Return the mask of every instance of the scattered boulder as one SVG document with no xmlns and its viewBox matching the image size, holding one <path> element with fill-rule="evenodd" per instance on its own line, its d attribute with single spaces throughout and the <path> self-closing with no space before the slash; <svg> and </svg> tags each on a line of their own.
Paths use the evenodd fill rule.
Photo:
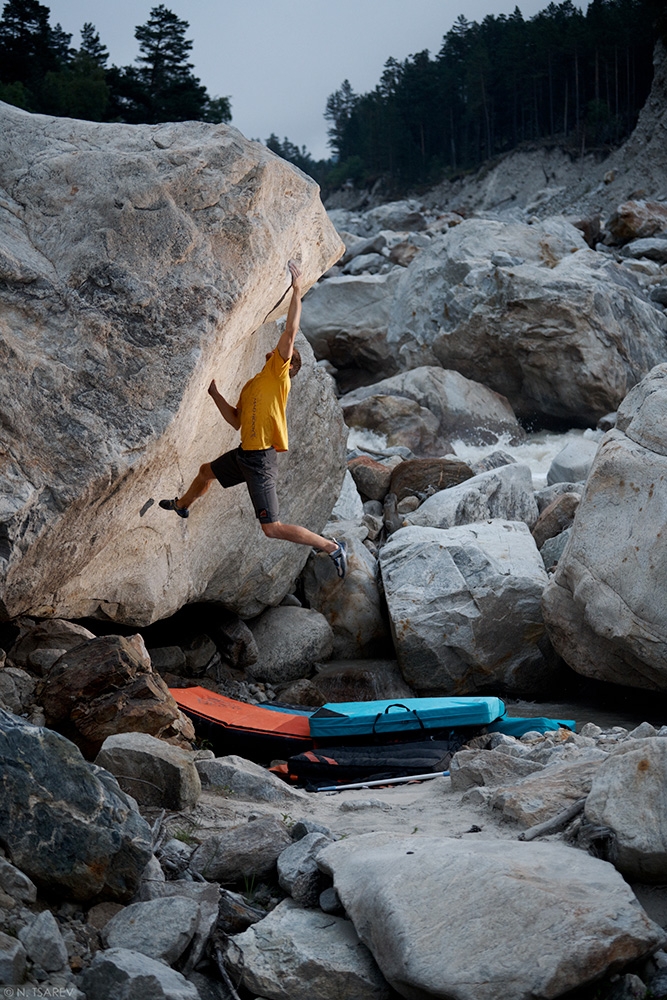
<svg viewBox="0 0 667 1000">
<path fill-rule="evenodd" d="M 5 666 L 0 671 L 0 704 L 9 711 L 17 715 L 27 714 L 34 703 L 34 695 L 36 684 L 35 679 L 27 672 L 17 667 Z"/>
<path fill-rule="evenodd" d="M 122 789 L 143 805 L 178 811 L 193 809 L 201 795 L 201 783 L 192 753 L 144 733 L 132 732 L 110 736 L 104 741 L 95 763 L 115 775 Z"/>
<path fill-rule="evenodd" d="M 549 486 L 559 483 L 566 483 L 577 482 L 586 480 L 597 451 L 599 441 L 583 437 L 569 442 L 554 458 L 547 473 L 547 482 Z"/>
<path fill-rule="evenodd" d="M 667 211 L 664 228 L 664 234 L 662 238 L 647 238 L 635 240 L 623 247 L 621 254 L 622 257 L 635 259 L 646 259 L 654 261 L 660 264 L 667 264 Z"/>
<path fill-rule="evenodd" d="M 305 793 L 288 785 L 279 778 L 256 763 L 233 755 L 207 760 L 199 760 L 196 764 L 203 788 L 208 791 L 232 797 L 256 802 L 287 803 L 291 804 L 304 798 Z"/>
<path fill-rule="evenodd" d="M 313 348 L 316 358 L 329 360 L 339 373 L 350 370 L 362 376 L 361 381 L 372 381 L 378 376 L 393 374 L 397 369 L 393 350 L 386 341 L 391 305 L 403 270 L 398 268 L 385 274 L 334 277 L 313 286 L 304 298 L 301 325 L 301 329 Z"/>
<path fill-rule="evenodd" d="M 358 538 L 342 532 L 336 537 L 346 540 L 348 548 L 348 568 L 343 587 L 328 553 L 311 553 L 302 576 L 305 597 L 311 607 L 324 615 L 333 632 L 333 656 L 339 659 L 353 659 L 380 653 L 384 647 L 391 647 L 378 586 L 379 570 L 377 560 Z"/>
<path fill-rule="evenodd" d="M 667 811 L 665 807 L 665 797 L 667 786 L 667 739 L 655 737 L 631 741 L 615 750 L 597 770 L 585 806 L 585 815 L 588 822 L 611 829 L 608 858 L 628 880 L 664 884 L 667 879 Z"/>
<path fill-rule="evenodd" d="M 114 949 L 121 948 L 140 953 L 173 966 L 181 957 L 192 941 L 197 925 L 199 907 L 195 901 L 181 896 L 159 898 L 145 902 L 134 903 L 126 907 L 108 921 L 100 933 L 105 947 Z"/>
<path fill-rule="evenodd" d="M 548 572 L 553 572 L 561 558 L 571 534 L 571 528 L 567 528 L 555 536 L 546 540 L 540 549 L 540 554 L 543 560 L 545 568 Z"/>
<path fill-rule="evenodd" d="M 487 749 L 471 750 L 464 749 L 455 754 L 450 763 L 451 786 L 454 791 L 465 791 L 470 788 L 482 786 L 493 787 L 522 778 L 534 772 L 543 770 L 543 764 Z"/>
<path fill-rule="evenodd" d="M 335 888 L 361 940 L 369 947 L 388 982 L 404 996 L 451 998 L 459 1000 L 530 1000 L 534 997 L 556 997 L 606 974 L 618 971 L 633 960 L 649 954 L 665 941 L 665 932 L 644 913 L 631 890 L 611 865 L 560 844 L 441 838 L 412 835 L 370 833 L 328 846 L 318 856 L 319 865 L 333 877 Z"/>
<path fill-rule="evenodd" d="M 554 499 L 541 513 L 532 530 L 533 537 L 537 546 L 541 550 L 546 541 L 558 535 L 572 525 L 581 497 L 580 493 L 566 492 Z"/>
<path fill-rule="evenodd" d="M 35 727 L 0 710 L 0 784 L 4 806 L 0 813 L 0 842 L 7 846 L 10 860 L 44 892 L 84 901 L 99 897 L 121 901 L 131 898 L 137 890 L 142 872 L 152 853 L 150 828 L 138 813 L 135 802 L 124 793 L 112 775 L 86 762 L 76 746 L 55 732 Z"/>
<path fill-rule="evenodd" d="M 23 983 L 26 970 L 27 960 L 25 949 L 19 940 L 0 931 L 0 984 L 10 984 L 14 985 Z"/>
<path fill-rule="evenodd" d="M 19 938 L 24 947 L 29 960 L 47 972 L 59 972 L 68 966 L 68 952 L 59 927 L 51 911 L 47 909 L 38 914 L 31 923 L 27 925 L 19 931 Z"/>
<path fill-rule="evenodd" d="M 444 441 L 456 438 L 473 445 L 494 444 L 502 437 L 506 437 L 509 443 L 516 444 L 525 439 L 525 433 L 519 424 L 507 399 L 483 385 L 461 375 L 458 371 L 430 366 L 422 366 L 398 374 L 371 385 L 358 388 L 340 398 L 347 424 L 359 423 L 362 403 L 367 405 L 367 418 L 360 424 L 374 430 L 373 412 L 385 397 L 401 397 L 412 401 L 431 413 L 437 420 L 435 433 Z"/>
<path fill-rule="evenodd" d="M 438 418 L 428 409 L 419 405 L 416 401 L 399 395 L 381 394 L 366 397 L 358 401 L 351 401 L 348 397 L 344 397 L 341 403 L 346 424 L 351 427 L 368 429 L 385 438 L 389 447 L 400 446 L 409 448 L 414 454 L 423 456 L 443 454 L 452 451 L 451 443 L 438 434 Z"/>
<path fill-rule="evenodd" d="M 246 673 L 251 679 L 272 683 L 282 683 L 311 675 L 314 662 L 329 659 L 334 648 L 334 635 L 326 617 L 316 610 L 297 607 L 278 607 L 269 609 L 252 624 L 252 630 L 258 649 L 258 661 L 247 668 Z"/>
<path fill-rule="evenodd" d="M 97 952 L 91 964 L 82 973 L 81 984 L 88 1000 L 107 1000 L 111 996 L 120 998 L 149 997 L 153 1000 L 201 1000 L 197 988 L 182 975 L 161 962 L 138 952 L 120 948 L 112 948 Z"/>
<path fill-rule="evenodd" d="M 191 723 L 182 715 L 162 678 L 152 671 L 150 658 L 141 635 L 129 637 L 107 636 L 91 639 L 79 644 L 57 660 L 38 690 L 38 698 L 44 707 L 47 725 L 59 728 L 78 745 L 87 756 L 95 756 L 108 736 L 124 732 L 142 732 L 157 736 L 194 738 L 194 730 Z"/>
<path fill-rule="evenodd" d="M 21 871 L 4 858 L 0 856 L 0 891 L 13 898 L 25 903 L 32 903 L 36 901 L 37 889 L 33 882 Z"/>
<path fill-rule="evenodd" d="M 568 483 L 562 482 L 543 488 L 535 493 L 535 498 L 538 505 L 538 509 L 541 514 L 555 499 L 565 493 L 573 493 L 582 494 L 585 483 Z"/>
<path fill-rule="evenodd" d="M 388 492 L 393 470 L 401 464 L 401 459 L 397 457 L 383 462 L 378 461 L 367 456 L 363 455 L 351 459 L 348 463 L 348 469 L 362 498 L 373 500 L 382 501 Z"/>
<path fill-rule="evenodd" d="M 625 244 L 631 241 L 644 239 L 667 233 L 667 205 L 663 202 L 640 200 L 630 200 L 620 205 L 604 225 L 609 235 L 606 242 Z"/>
<path fill-rule="evenodd" d="M 505 818 L 515 821 L 521 827 L 530 827 L 551 819 L 589 793 L 596 774 L 606 756 L 601 750 L 594 759 L 551 764 L 538 774 L 526 777 L 515 783 L 497 788 L 491 800 L 491 806 L 501 812 Z"/>
<path fill-rule="evenodd" d="M 277 862 L 278 880 L 282 889 L 290 895 L 295 902 L 307 908 L 317 906 L 320 894 L 325 887 L 324 878 L 316 863 L 316 858 L 320 850 L 332 840 L 322 833 L 312 832 L 294 842 L 281 853 Z"/>
<path fill-rule="evenodd" d="M 34 115 L 3 103 L 1 110 L 0 191 L 8 210 L 1 229 L 3 343 L 12 356 L 11 380 L 26 390 L 19 395 L 3 380 L 13 451 L 0 483 L 3 498 L 0 614 L 5 621 L 21 614 L 74 619 L 97 616 L 140 626 L 167 617 L 195 595 L 218 600 L 248 616 L 280 601 L 287 581 L 296 578 L 307 555 L 297 546 L 280 546 L 259 531 L 250 501 L 241 490 L 216 491 L 187 524 L 146 501 L 181 493 L 204 457 L 212 458 L 237 442 L 233 429 L 221 424 L 204 389 L 214 375 L 225 397 L 235 400 L 242 384 L 259 370 L 279 336 L 274 320 L 288 308 L 288 258 L 298 255 L 307 289 L 344 250 L 323 209 L 315 182 L 263 146 L 226 125 L 189 122 L 128 126 Z M 286 521 L 323 526 L 344 468 L 342 421 L 329 377 L 316 369 L 304 339 L 304 366 L 291 398 L 291 448 L 281 467 Z M 43 156 L 39 172 L 26 168 Z"/>
<path fill-rule="evenodd" d="M 627 396 L 618 412 L 617 427 L 605 435 L 596 455 L 567 545 L 543 599 L 544 618 L 555 649 L 572 669 L 588 677 L 628 686 L 656 690 L 667 690 L 667 607 L 663 599 L 666 550 L 667 494 L 663 486 L 667 473 L 667 365 L 659 365 Z"/>
<path fill-rule="evenodd" d="M 406 681 L 420 694 L 468 694 L 484 688 L 543 693 L 545 684 L 554 676 L 544 636 L 539 600 L 548 577 L 526 524 L 496 520 L 473 525 L 443 529 L 410 526 L 395 533 L 381 550 L 380 565 L 398 661 Z"/>
<path fill-rule="evenodd" d="M 477 475 L 456 486 L 438 492 L 429 498 L 414 512 L 406 516 L 405 524 L 436 528 L 447 528 L 495 519 L 502 519 L 506 521 L 522 521 L 532 528 L 538 519 L 538 510 L 532 487 L 532 476 L 529 466 L 518 463 L 512 463 Z"/>
<path fill-rule="evenodd" d="M 261 816 L 246 823 L 229 829 L 222 833 L 207 838 L 195 851 L 190 862 L 191 870 L 204 876 L 207 880 L 233 883 L 252 877 L 262 878 L 274 873 L 278 856 L 292 841 L 285 824 L 271 816 Z"/>
<path fill-rule="evenodd" d="M 593 426 L 602 415 L 615 409 L 627 392 L 655 365 L 663 361 L 667 316 L 645 300 L 640 288 L 617 262 L 588 248 L 581 233 L 563 220 L 551 219 L 530 225 L 471 218 L 437 238 L 402 273 L 392 308 L 386 347 L 395 352 L 402 370 L 433 364 L 455 370 L 505 396 L 519 417 L 558 418 L 579 426 Z M 520 262 L 496 264 L 493 258 L 499 249 L 509 253 Z"/>
<path fill-rule="evenodd" d="M 10 658 L 15 667 L 32 668 L 39 665 L 39 659 L 33 659 L 35 652 L 49 650 L 60 650 L 59 655 L 88 640 L 96 638 L 94 633 L 80 625 L 61 619 L 53 618 L 35 624 L 28 619 L 19 620 L 20 632 L 10 651 Z"/>
<path fill-rule="evenodd" d="M 462 461 L 448 458 L 415 458 L 403 462 L 392 471 L 388 492 L 395 494 L 398 502 L 410 496 L 445 490 L 461 484 L 472 477 L 473 473 L 469 466 Z"/>
<path fill-rule="evenodd" d="M 228 951 L 228 960 L 233 970 L 240 975 L 243 986 L 255 995 L 269 996 L 274 1000 L 366 1000 L 389 1000 L 390 991 L 371 955 L 360 942 L 350 921 L 313 910 L 304 910 L 288 899 L 280 903 L 266 918 L 231 940 L 236 947 Z"/>
<path fill-rule="evenodd" d="M 361 521 L 364 512 L 363 505 L 357 486 L 348 467 L 346 471 L 340 493 L 329 518 L 329 524 L 348 521 L 357 522 Z"/>
<path fill-rule="evenodd" d="M 511 455 L 501 449 L 498 449 L 469 465 L 474 475 L 489 471 L 506 465 L 515 463 L 517 460 Z"/>
</svg>

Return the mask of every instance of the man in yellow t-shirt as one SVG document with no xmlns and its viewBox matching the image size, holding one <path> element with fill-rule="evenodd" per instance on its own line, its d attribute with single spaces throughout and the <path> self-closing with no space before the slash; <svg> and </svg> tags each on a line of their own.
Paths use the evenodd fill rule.
<svg viewBox="0 0 667 1000">
<path fill-rule="evenodd" d="M 301 368 L 301 358 L 294 345 L 301 314 L 301 272 L 294 261 L 288 263 L 292 278 L 292 296 L 285 326 L 276 348 L 266 356 L 266 362 L 262 370 L 243 386 L 236 407 L 232 407 L 218 390 L 214 379 L 210 385 L 208 391 L 224 419 L 241 433 L 241 445 L 202 467 L 184 496 L 160 501 L 161 508 L 174 511 L 183 518 L 188 518 L 190 505 L 205 493 L 216 478 L 224 489 L 246 482 L 257 517 L 266 536 L 304 544 L 325 551 L 331 556 L 339 577 L 344 578 L 347 567 L 346 542 L 325 538 L 303 527 L 280 522 L 276 489 L 277 473 L 277 452 L 288 450 L 286 407 L 291 380 Z"/>
</svg>

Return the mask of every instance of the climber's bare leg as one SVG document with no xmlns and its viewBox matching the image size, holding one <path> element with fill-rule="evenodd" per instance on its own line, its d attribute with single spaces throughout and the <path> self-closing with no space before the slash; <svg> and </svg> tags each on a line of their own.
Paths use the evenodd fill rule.
<svg viewBox="0 0 667 1000">
<path fill-rule="evenodd" d="M 338 544 L 303 527 L 296 525 L 287 524 L 277 521 L 268 523 L 262 523 L 261 527 L 265 535 L 270 538 L 276 538 L 310 546 L 317 549 L 322 550 L 330 554 L 338 549 Z"/>
<path fill-rule="evenodd" d="M 176 500 L 177 506 L 182 509 L 188 509 L 194 501 L 198 499 L 207 492 L 211 484 L 216 477 L 212 470 L 210 463 L 204 463 L 200 468 L 197 475 L 184 495 Z"/>
</svg>

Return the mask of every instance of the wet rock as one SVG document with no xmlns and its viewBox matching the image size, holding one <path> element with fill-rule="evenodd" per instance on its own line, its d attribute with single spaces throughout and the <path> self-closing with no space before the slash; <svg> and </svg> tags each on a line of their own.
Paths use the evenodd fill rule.
<svg viewBox="0 0 667 1000">
<path fill-rule="evenodd" d="M 434 528 L 447 528 L 495 519 L 518 522 L 522 521 L 532 528 L 538 519 L 538 509 L 534 498 L 531 470 L 526 464 L 513 463 L 482 473 L 446 490 L 441 490 L 430 497 L 414 513 L 406 515 L 405 524 Z"/>
<path fill-rule="evenodd" d="M 143 733 L 121 733 L 106 739 L 94 763 L 115 775 L 122 789 L 143 805 L 179 811 L 191 809 L 196 805 L 201 793 L 201 783 L 192 753 Z"/>
<path fill-rule="evenodd" d="M 274 873 L 278 856 L 292 841 L 285 824 L 271 816 L 263 816 L 208 838 L 197 848 L 192 857 L 189 867 L 209 880 L 225 883 L 234 883 L 246 878 L 262 878 Z"/>
<path fill-rule="evenodd" d="M 449 441 L 438 434 L 438 419 L 430 410 L 420 405 L 414 400 L 397 395 L 381 394 L 364 398 L 358 401 L 351 401 L 349 395 L 341 400 L 345 422 L 349 427 L 366 429 L 385 437 L 389 446 L 401 446 L 409 448 L 414 454 L 423 456 L 440 454 L 450 452 L 452 447 Z"/>
<path fill-rule="evenodd" d="M 411 526 L 396 532 L 381 550 L 380 565 L 399 665 L 406 680 L 419 694 L 476 692 L 480 686 L 539 692 L 555 675 L 543 642 L 544 630 L 540 607 L 541 595 L 548 577 L 527 526 L 518 522 L 492 521 L 445 530 Z"/>
<path fill-rule="evenodd" d="M 582 437 L 568 443 L 554 458 L 547 473 L 547 482 L 549 486 L 563 482 L 577 482 L 586 480 L 597 451 L 599 441 Z"/>
<path fill-rule="evenodd" d="M 150 996 L 152 1000 L 201 1000 L 195 986 L 182 975 L 161 962 L 135 951 L 113 948 L 96 954 L 90 966 L 82 973 L 81 984 L 88 1000 L 107 1000 L 111 996 L 125 998 Z"/>
<path fill-rule="evenodd" d="M 434 433 L 444 442 L 451 439 L 459 439 L 474 445 L 495 444 L 501 436 L 506 436 L 509 442 L 518 443 L 526 437 L 506 398 L 455 371 L 433 366 L 421 366 L 390 377 L 374 384 L 358 388 L 341 397 L 340 402 L 348 424 L 361 420 L 360 406 L 366 404 L 363 426 L 379 430 L 373 422 L 373 413 L 384 406 L 387 398 L 402 398 L 410 400 L 433 415 L 437 422 Z M 452 449 L 442 447 L 441 453 Z"/>
<path fill-rule="evenodd" d="M 335 888 L 362 941 L 369 947 L 388 982 L 404 996 L 456 997 L 460 1000 L 524 1000 L 538 996 L 559 996 L 606 973 L 618 971 L 633 960 L 649 954 L 665 940 L 665 932 L 642 911 L 628 885 L 611 866 L 574 849 L 557 844 L 443 838 L 370 832 L 329 846 L 318 855 L 319 865 L 333 877 Z"/>
<path fill-rule="evenodd" d="M 38 698 L 45 710 L 47 725 L 58 728 L 79 745 L 86 755 L 95 756 L 108 736 L 125 732 L 142 732 L 157 736 L 194 738 L 193 725 L 183 718 L 163 679 L 152 671 L 150 659 L 140 634 L 130 638 L 107 636 L 85 641 L 66 653 L 55 663 L 38 689 Z"/>
<path fill-rule="evenodd" d="M 245 670 L 249 678 L 274 684 L 293 680 L 311 675 L 314 662 L 329 659 L 333 650 L 334 636 L 326 617 L 314 609 L 291 607 L 279 607 L 269 609 L 251 625 L 258 650 L 258 660 Z"/>
<path fill-rule="evenodd" d="M 389 1000 L 389 989 L 371 956 L 360 942 L 351 923 L 338 917 L 300 908 L 292 900 L 284 900 L 263 920 L 232 940 L 236 948 L 229 952 L 230 965 L 241 975 L 243 985 L 257 995 L 271 996 L 275 1000 L 345 1000 Z"/>
<path fill-rule="evenodd" d="M 192 940 L 197 925 L 199 908 L 195 901 L 182 897 L 167 897 L 145 902 L 134 903 L 126 907 L 106 923 L 101 934 L 105 948 L 121 948 L 137 952 L 162 961 L 167 965 L 173 965 L 180 959 Z"/>
<path fill-rule="evenodd" d="M 477 475 L 506 465 L 515 463 L 517 460 L 507 452 L 500 450 L 496 450 L 483 458 L 469 465 L 474 475 Z"/>
<path fill-rule="evenodd" d="M 9 846 L 9 860 L 45 892 L 83 901 L 99 897 L 124 901 L 136 892 L 142 872 L 152 852 L 150 829 L 137 811 L 135 802 L 124 793 L 112 775 L 86 762 L 77 747 L 55 732 L 35 727 L 5 712 L 0 711 L 0 778 L 4 807 L 0 812 L 0 841 Z"/>
</svg>

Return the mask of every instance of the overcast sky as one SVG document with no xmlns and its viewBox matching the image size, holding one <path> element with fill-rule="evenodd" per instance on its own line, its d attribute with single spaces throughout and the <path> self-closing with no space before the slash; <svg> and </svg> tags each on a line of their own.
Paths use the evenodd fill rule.
<svg viewBox="0 0 667 1000">
<path fill-rule="evenodd" d="M 516 0 L 322 0 L 164 0 L 166 6 L 191 25 L 186 36 L 194 41 L 191 57 L 196 72 L 211 96 L 230 96 L 234 124 L 249 138 L 266 140 L 272 132 L 306 148 L 317 158 L 330 156 L 323 113 L 327 98 L 347 77 L 355 92 L 364 93 L 377 85 L 386 59 L 391 56 L 400 60 L 427 48 L 434 55 L 459 14 L 464 12 L 468 20 L 480 21 L 488 14 L 512 13 Z M 79 46 L 82 23 L 92 20 L 110 53 L 110 61 L 118 65 L 132 64 L 139 52 L 133 29 L 146 21 L 159 0 L 42 0 L 51 11 L 51 24 L 59 23 L 73 35 L 72 45 Z M 523 0 L 517 4 L 526 19 L 547 6 L 549 0 Z M 574 0 L 584 10 L 589 0 Z"/>
</svg>

